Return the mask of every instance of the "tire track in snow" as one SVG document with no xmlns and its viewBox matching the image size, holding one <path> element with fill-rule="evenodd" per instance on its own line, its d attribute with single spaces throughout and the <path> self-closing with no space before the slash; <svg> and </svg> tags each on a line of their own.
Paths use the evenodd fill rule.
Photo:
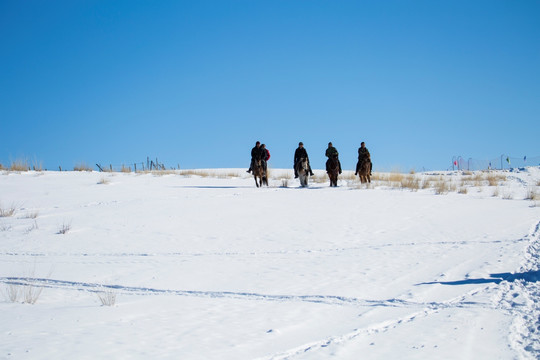
<svg viewBox="0 0 540 360">
<path fill-rule="evenodd" d="M 455 307 L 465 308 L 476 307 L 484 307 L 490 304 L 471 302 L 461 302 L 457 303 L 447 302 L 417 302 L 394 298 L 392 299 L 374 300 L 354 298 L 334 295 L 283 295 L 242 292 L 220 291 L 207 291 L 162 289 L 116 285 L 105 285 L 97 283 L 79 282 L 41 278 L 19 277 L 0 277 L 0 282 L 9 285 L 29 286 L 47 288 L 81 291 L 98 292 L 108 289 L 115 290 L 117 293 L 127 295 L 169 295 L 214 298 L 222 298 L 255 301 L 308 302 L 329 305 L 372 307 L 382 306 L 387 307 L 412 307 L 436 309 Z"/>
<path fill-rule="evenodd" d="M 489 304 L 465 301 L 467 297 L 475 295 L 483 289 L 486 290 L 489 286 L 475 289 L 455 299 L 439 303 L 425 303 L 426 307 L 420 310 L 399 318 L 352 331 L 343 335 L 332 336 L 325 339 L 307 343 L 289 350 L 260 358 L 267 360 L 279 360 L 290 359 L 306 353 L 324 349 L 331 345 L 341 344 L 363 335 L 366 336 L 374 333 L 388 331 L 402 324 L 411 322 L 420 316 L 425 317 L 444 309 L 459 307 L 479 307 L 495 309 L 504 309 L 514 315 L 514 323 L 511 330 L 510 340 L 512 348 L 518 353 L 520 358 L 527 359 L 540 359 L 540 286 L 534 275 L 531 279 L 519 276 L 509 276 L 498 283 L 499 294 L 495 296 L 500 301 Z M 531 242 L 526 252 L 527 262 L 519 269 L 518 274 L 537 273 L 540 266 L 540 222 L 538 222 L 528 236 L 514 241 L 518 242 L 526 241 Z M 420 306 L 422 303 L 403 301 L 403 305 L 407 304 Z M 523 298 L 517 303 L 517 297 Z"/>
<path fill-rule="evenodd" d="M 383 321 L 364 328 L 356 329 L 346 334 L 328 337 L 324 339 L 304 344 L 289 350 L 259 358 L 258 360 L 281 360 L 290 359 L 304 354 L 308 352 L 322 350 L 332 345 L 338 345 L 355 339 L 360 336 L 368 336 L 372 334 L 389 331 L 403 324 L 407 324 L 421 317 L 425 317 L 445 309 L 458 307 L 460 308 L 480 306 L 483 308 L 489 307 L 489 304 L 481 304 L 465 301 L 466 298 L 479 292 L 476 288 L 465 294 L 441 303 L 427 303 L 423 305 L 429 305 L 411 313 L 396 319 Z M 412 302 L 405 301 L 406 303 L 413 304 Z M 414 303 L 418 305 L 422 305 L 422 303 Z"/>
<path fill-rule="evenodd" d="M 401 243 L 395 244 L 391 243 L 379 244 L 368 244 L 359 246 L 339 248 L 317 249 L 283 250 L 270 251 L 234 252 L 173 252 L 159 253 L 151 252 L 129 253 L 80 253 L 58 252 L 0 252 L 0 256 L 11 257 L 11 256 L 30 257 L 116 257 L 120 258 L 129 257 L 139 257 L 143 258 L 160 257 L 190 257 L 213 256 L 250 256 L 273 255 L 301 254 L 316 253 L 330 253 L 363 250 L 367 248 L 374 249 L 389 247 L 433 246 L 445 245 L 452 246 L 458 245 L 483 244 L 493 244 L 507 242 L 502 240 L 494 240 L 492 241 L 480 240 L 478 241 L 452 241 L 430 242 L 421 242 Z M 528 241 L 527 239 L 510 240 L 509 242 L 514 243 Z"/>
</svg>

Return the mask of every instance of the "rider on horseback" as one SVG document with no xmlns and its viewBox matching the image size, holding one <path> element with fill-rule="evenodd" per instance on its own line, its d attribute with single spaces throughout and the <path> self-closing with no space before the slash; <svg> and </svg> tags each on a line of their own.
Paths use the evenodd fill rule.
<svg viewBox="0 0 540 360">
<path fill-rule="evenodd" d="M 368 150 L 365 146 L 365 142 L 361 142 L 361 146 L 358 150 L 358 161 L 357 163 L 355 175 L 358 175 L 358 173 L 360 169 L 361 164 L 365 161 L 369 161 L 370 165 L 370 177 L 372 174 L 372 164 L 369 151 Z"/>
<path fill-rule="evenodd" d="M 312 177 L 314 175 L 311 168 L 309 161 L 309 158 L 306 150 L 303 146 L 303 142 L 299 142 L 299 146 L 296 150 L 294 156 L 294 164 L 293 166 L 295 174 L 295 178 L 298 178 L 297 164 L 302 158 L 306 158 L 308 162 L 309 172 Z"/>
<path fill-rule="evenodd" d="M 327 173 L 331 171 L 330 170 L 329 163 L 330 159 L 334 158 L 337 160 L 339 168 L 339 174 L 343 173 L 342 172 L 342 169 L 341 164 L 338 157 L 339 155 L 337 149 L 333 146 L 331 142 L 328 142 L 328 147 L 325 153 L 325 156 L 329 158 L 326 163 L 326 169 Z"/>
<path fill-rule="evenodd" d="M 268 149 L 266 149 L 266 145 L 264 144 L 262 144 L 261 147 L 262 150 L 264 155 L 262 159 L 262 164 L 265 171 L 267 170 L 267 163 L 270 158 L 270 153 Z"/>
<path fill-rule="evenodd" d="M 265 158 L 267 155 L 266 150 L 261 147 L 261 143 L 257 140 L 256 145 L 256 146 L 252 148 L 251 153 L 251 163 L 249 169 L 246 171 L 249 173 L 251 172 L 254 166 L 255 161 L 261 160 L 265 160 Z"/>
</svg>

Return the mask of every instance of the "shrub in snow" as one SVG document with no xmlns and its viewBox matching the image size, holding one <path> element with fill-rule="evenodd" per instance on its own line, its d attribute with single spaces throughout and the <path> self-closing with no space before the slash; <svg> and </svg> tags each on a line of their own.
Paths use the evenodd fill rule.
<svg viewBox="0 0 540 360">
<path fill-rule="evenodd" d="M 114 306 L 116 301 L 116 293 L 113 289 L 101 287 L 100 286 L 96 292 L 96 293 L 100 301 L 103 306 Z"/>
</svg>

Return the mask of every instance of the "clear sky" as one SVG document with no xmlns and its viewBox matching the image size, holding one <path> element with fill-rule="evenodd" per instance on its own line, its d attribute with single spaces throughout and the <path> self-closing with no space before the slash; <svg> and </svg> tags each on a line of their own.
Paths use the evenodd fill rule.
<svg viewBox="0 0 540 360">
<path fill-rule="evenodd" d="M 13 160 L 23 158 L 40 161 L 47 169 L 70 168 L 80 162 L 118 165 L 145 161 L 148 156 L 180 168 L 212 168 L 249 167 L 251 149 L 257 139 L 267 144 L 272 155 L 270 165 L 276 168 L 291 167 L 298 142 L 303 140 L 314 168 L 324 168 L 324 152 L 330 140 L 338 148 L 344 168 L 354 169 L 360 141 L 365 141 L 372 155 L 375 170 L 447 169 L 454 155 L 484 160 L 505 154 L 518 157 L 540 156 L 540 1 L 442 1 L 219 0 L 175 1 L 0 0 L 0 163 L 7 165 Z"/>
</svg>

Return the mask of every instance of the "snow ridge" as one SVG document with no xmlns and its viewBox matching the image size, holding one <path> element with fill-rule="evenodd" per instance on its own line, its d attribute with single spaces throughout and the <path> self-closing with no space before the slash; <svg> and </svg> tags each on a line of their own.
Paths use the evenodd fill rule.
<svg viewBox="0 0 540 360">
<path fill-rule="evenodd" d="M 526 259 L 518 272 L 523 275 L 511 282 L 507 280 L 501 284 L 502 295 L 500 304 L 502 308 L 507 309 L 514 317 L 510 335 L 510 343 L 513 349 L 524 359 L 540 359 L 540 286 L 539 282 L 540 250 L 540 221 L 534 227 L 530 235 L 528 236 L 530 243 L 526 251 Z"/>
</svg>

